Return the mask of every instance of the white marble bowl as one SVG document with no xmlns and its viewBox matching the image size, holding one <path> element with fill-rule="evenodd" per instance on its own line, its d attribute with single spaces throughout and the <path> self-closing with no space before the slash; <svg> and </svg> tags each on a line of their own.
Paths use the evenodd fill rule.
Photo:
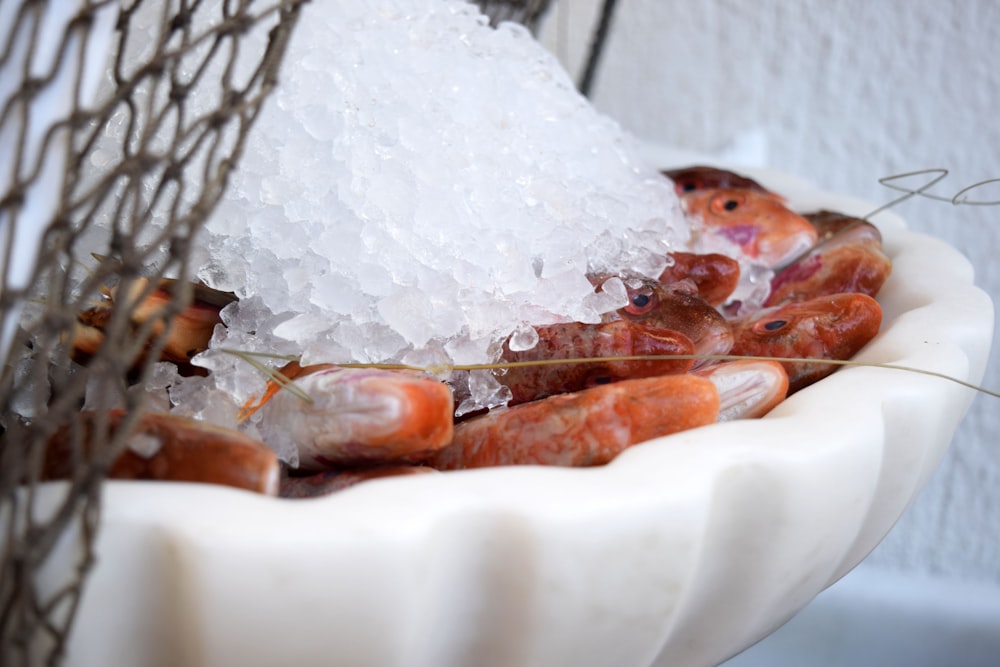
<svg viewBox="0 0 1000 667">
<path fill-rule="evenodd" d="M 117 482 L 107 484 L 96 571 L 90 579 L 70 643 L 68 664 L 217 666 L 328 665 L 474 666 L 713 665 L 768 634 L 863 559 L 888 531 L 938 463 L 975 392 L 945 380 L 894 370 L 849 367 L 790 398 L 764 419 L 705 427 L 635 446 L 606 467 L 591 469 L 503 468 L 372 481 L 326 498 L 290 502 L 212 486 Z M 857 358 L 929 369 L 974 382 L 981 378 L 992 338 L 992 302 L 973 283 L 973 271 L 965 258 L 940 241 L 908 231 L 896 216 L 877 217 L 894 271 L 879 297 L 884 309 L 883 331 Z M 802 210 L 825 207 L 862 215 L 873 206 L 821 192 L 794 178 L 771 172 L 752 172 Z"/>
</svg>

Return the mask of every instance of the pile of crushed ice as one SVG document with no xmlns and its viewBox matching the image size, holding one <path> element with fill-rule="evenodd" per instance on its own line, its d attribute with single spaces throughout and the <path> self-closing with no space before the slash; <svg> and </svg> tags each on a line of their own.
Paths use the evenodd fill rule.
<svg viewBox="0 0 1000 667">
<path fill-rule="evenodd" d="M 302 356 L 303 363 L 398 361 L 426 366 L 495 361 L 499 341 L 514 333 L 524 348 L 533 344 L 533 325 L 572 320 L 591 322 L 625 303 L 624 288 L 595 292 L 586 275 L 591 271 L 624 270 L 657 277 L 666 264 L 665 252 L 685 245 L 690 235 L 671 184 L 639 160 L 638 148 L 616 123 L 598 113 L 578 92 L 558 62 L 520 26 L 507 23 L 494 30 L 476 7 L 457 0 L 353 0 L 306 4 L 283 66 L 279 87 L 257 121 L 227 194 L 199 239 L 198 278 L 214 288 L 235 292 L 240 300 L 222 312 L 226 325 L 196 362 L 214 371 L 206 378 L 177 378 L 165 367 L 147 389 L 166 390 L 174 410 L 224 424 L 234 424 L 236 407 L 263 391 L 265 379 L 252 365 L 225 350 Z M 504 390 L 486 373 L 457 376 L 471 388 L 461 410 L 504 402 Z"/>
<path fill-rule="evenodd" d="M 598 321 L 600 314 L 624 305 L 623 294 L 595 293 L 587 271 L 618 268 L 656 276 L 665 266 L 665 252 L 684 243 L 689 235 L 670 183 L 641 163 L 629 136 L 580 96 L 559 63 L 520 26 L 507 23 L 494 30 L 477 8 L 463 2 L 435 0 L 354 0 L 307 4 L 283 68 L 280 86 L 256 125 L 228 193 L 204 233 L 200 278 L 214 288 L 234 291 L 241 300 L 225 313 L 227 327 L 197 361 L 213 370 L 213 381 L 240 402 L 259 390 L 260 372 L 221 349 L 302 354 L 304 363 L 343 362 L 477 363 L 492 360 L 498 341 L 516 331 L 531 339 L 530 326 L 564 320 Z M 173 401 L 204 405 L 193 386 L 174 390 Z M 488 385 L 479 391 L 479 403 L 495 402 Z"/>
</svg>

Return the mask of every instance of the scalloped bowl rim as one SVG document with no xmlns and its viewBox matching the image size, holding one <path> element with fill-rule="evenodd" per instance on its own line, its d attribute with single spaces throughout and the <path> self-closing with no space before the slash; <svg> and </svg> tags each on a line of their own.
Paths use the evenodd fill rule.
<svg viewBox="0 0 1000 667">
<path fill-rule="evenodd" d="M 129 482 L 106 483 L 98 565 L 87 589 L 70 645 L 69 664 L 98 664 L 105 659 L 132 664 L 262 665 L 331 659 L 330 651 L 345 664 L 388 665 L 716 664 L 765 636 L 864 558 L 884 536 L 934 469 L 975 393 L 941 379 L 882 369 L 846 368 L 787 400 L 764 419 L 715 425 L 660 438 L 627 450 L 608 466 L 589 469 L 515 467 L 370 481 L 326 498 L 287 501 L 211 486 Z M 982 377 L 992 337 L 992 302 L 973 282 L 972 266 L 956 250 L 930 237 L 908 231 L 899 217 L 885 212 L 875 218 L 895 268 L 879 298 L 886 312 L 882 333 L 855 358 L 931 369 L 975 383 Z M 740 169 L 783 193 L 799 210 L 823 208 L 864 215 L 873 205 L 824 192 L 797 178 L 769 170 Z M 663 167 L 693 163 L 689 155 L 667 152 L 656 158 Z"/>
</svg>

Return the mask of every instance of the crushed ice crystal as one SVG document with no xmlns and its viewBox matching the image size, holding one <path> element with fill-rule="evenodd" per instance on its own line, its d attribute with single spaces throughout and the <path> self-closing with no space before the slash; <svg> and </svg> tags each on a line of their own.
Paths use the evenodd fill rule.
<svg viewBox="0 0 1000 667">
<path fill-rule="evenodd" d="M 599 113 L 580 95 L 559 63 L 520 26 L 505 23 L 494 29 L 476 7 L 457 0 L 354 0 L 306 4 L 283 64 L 279 86 L 258 119 L 227 193 L 200 237 L 202 262 L 197 277 L 216 289 L 234 291 L 240 300 L 226 309 L 226 330 L 196 362 L 213 370 L 210 381 L 199 378 L 196 392 L 173 386 L 170 397 L 181 411 L 196 412 L 208 397 L 227 392 L 235 406 L 262 387 L 260 374 L 218 348 L 301 355 L 304 362 L 387 362 L 429 355 L 449 363 L 494 362 L 501 340 L 539 325 L 561 321 L 595 321 L 621 304 L 622 285 L 611 285 L 596 294 L 587 273 L 627 271 L 655 277 L 666 267 L 666 251 L 685 247 L 691 235 L 671 183 L 641 161 L 638 146 L 615 122 Z M 501 401 L 505 394 L 485 372 L 471 374 L 468 409 Z"/>
</svg>

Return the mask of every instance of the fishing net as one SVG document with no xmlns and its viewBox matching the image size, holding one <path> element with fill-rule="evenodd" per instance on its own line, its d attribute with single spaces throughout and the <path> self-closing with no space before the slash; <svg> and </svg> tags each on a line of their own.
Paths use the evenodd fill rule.
<svg viewBox="0 0 1000 667">
<path fill-rule="evenodd" d="M 0 665 L 57 664 L 65 655 L 69 633 L 95 554 L 103 480 L 144 411 L 145 392 L 135 390 L 151 377 L 175 315 L 191 301 L 190 269 L 197 231 L 221 198 L 260 108 L 277 83 L 277 73 L 304 0 L 3 0 L 0 9 L 0 297 L 0 531 Z M 517 21 L 535 31 L 551 0 L 482 0 L 477 3 L 492 22 Z M 70 478 L 46 485 L 46 452 L 56 439 L 69 449 Z M 154 316 L 137 318 L 136 308 L 158 287 L 172 295 Z M 125 417 L 112 429 L 107 417 L 109 408 L 123 408 Z M 80 315 L 99 311 L 99 323 Z"/>
<path fill-rule="evenodd" d="M 261 106 L 275 85 L 277 72 L 303 0 L 21 0 L 0 3 L 0 312 L 0 342 L 5 361 L 0 379 L 0 545 L 0 665 L 58 663 L 93 560 L 94 538 L 99 519 L 101 482 L 143 408 L 141 397 L 128 389 L 150 374 L 173 315 L 189 301 L 187 279 L 169 283 L 174 299 L 160 312 L 139 325 L 132 316 L 133 307 L 165 276 L 185 277 L 195 234 L 222 194 Z M 56 434 L 70 445 L 73 475 L 62 483 L 41 485 L 46 446 Z M 87 405 L 125 407 L 126 419 L 114 432 L 100 418 L 84 426 L 80 412 Z M 77 314 L 108 300 L 108 294 L 124 295 L 97 328 L 81 326 Z M 84 359 L 72 350 L 83 336 L 94 344 Z"/>
</svg>

